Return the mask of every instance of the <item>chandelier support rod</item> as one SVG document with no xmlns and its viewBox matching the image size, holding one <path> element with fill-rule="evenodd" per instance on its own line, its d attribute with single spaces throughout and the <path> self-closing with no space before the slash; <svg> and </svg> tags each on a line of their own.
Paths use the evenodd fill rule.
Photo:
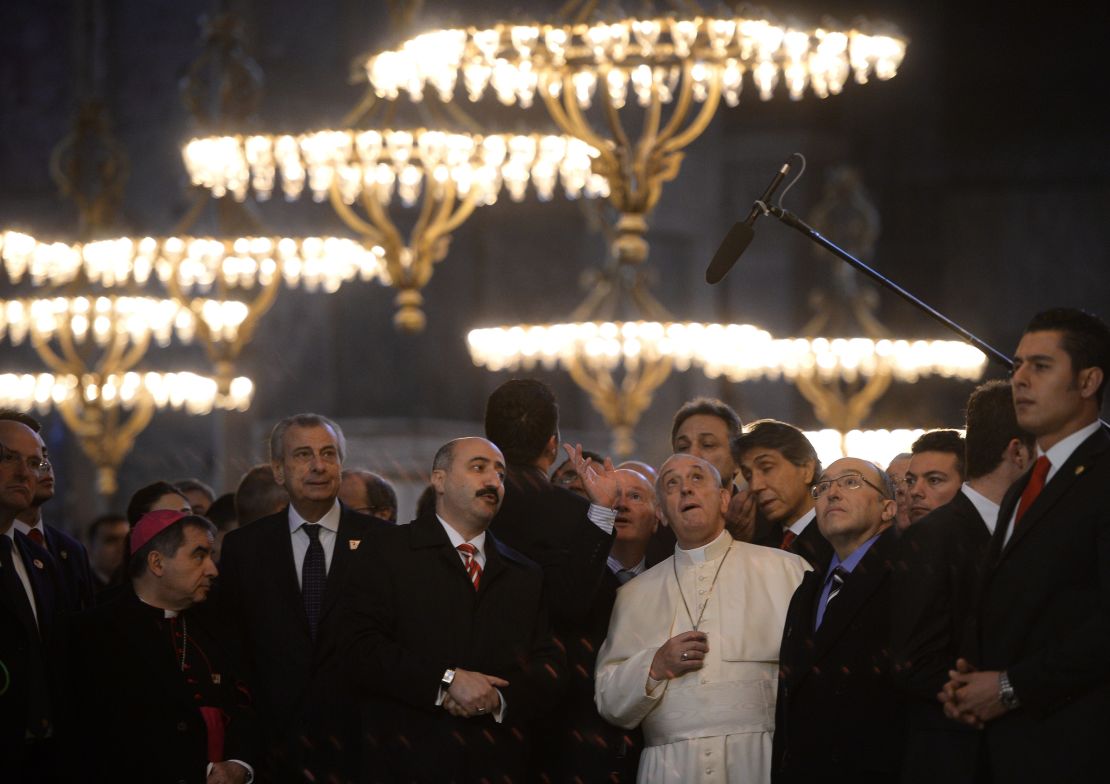
<svg viewBox="0 0 1110 784">
<path fill-rule="evenodd" d="M 990 345 L 906 290 L 829 240 L 795 214 L 778 206 L 764 205 L 765 213 L 772 215 L 786 225 L 798 231 L 814 242 L 840 258 L 882 286 L 916 307 L 944 326 L 958 334 L 969 343 L 982 351 L 1007 369 L 1012 369 L 1013 363 L 1012 358 Z"/>
</svg>

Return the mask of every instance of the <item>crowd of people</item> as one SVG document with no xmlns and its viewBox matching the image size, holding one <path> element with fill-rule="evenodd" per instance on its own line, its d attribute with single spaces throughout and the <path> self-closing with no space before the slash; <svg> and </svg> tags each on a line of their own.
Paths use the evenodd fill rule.
<svg viewBox="0 0 1110 784">
<path fill-rule="evenodd" d="M 218 497 L 199 480 L 158 481 L 135 492 L 124 515 L 99 516 L 87 530 L 87 547 L 42 517 L 57 489 L 38 423 L 23 411 L 0 411 L 0 749 L 4 782 L 120 782 L 552 782 L 1083 782 L 1100 780 L 1102 723 L 1110 712 L 1110 431 L 1099 417 L 1110 368 L 1110 328 L 1090 313 L 1058 308 L 1033 317 L 1017 346 L 1011 379 L 981 384 L 967 400 L 965 430 L 931 430 L 885 467 L 860 454 L 823 465 L 801 429 L 769 418 L 747 424 L 722 401 L 700 398 L 684 404 L 672 418 L 672 455 L 660 464 L 621 462 L 560 443 L 557 401 L 548 386 L 532 378 L 506 381 L 486 401 L 483 436 L 460 436 L 438 449 L 414 521 L 398 525 L 396 493 L 382 476 L 346 467 L 343 430 L 326 416 L 304 413 L 283 418 L 270 432 L 269 461 L 246 471 L 234 492 Z"/>
</svg>

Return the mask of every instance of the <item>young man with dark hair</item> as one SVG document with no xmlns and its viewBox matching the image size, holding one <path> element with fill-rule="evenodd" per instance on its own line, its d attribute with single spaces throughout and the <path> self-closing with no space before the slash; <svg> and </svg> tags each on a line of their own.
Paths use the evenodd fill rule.
<svg viewBox="0 0 1110 784">
<path fill-rule="evenodd" d="M 1110 480 L 1110 434 L 1098 418 L 1110 368 L 1110 330 L 1102 320 L 1081 310 L 1057 309 L 1038 314 L 1027 327 L 1016 350 L 1011 381 L 1018 424 L 1037 438 L 1037 456 L 1033 466 L 1005 495 L 976 590 L 963 657 L 958 660 L 941 695 L 948 715 L 984 729 L 982 769 L 994 782 L 1097 781 L 1105 774 L 1104 723 L 1110 709 L 1110 683 L 1105 666 L 1110 659 L 1110 505 L 1106 502 Z"/>
<path fill-rule="evenodd" d="M 210 506 L 216 499 L 216 494 L 210 486 L 198 479 L 192 477 L 175 480 L 172 484 L 180 490 L 189 502 L 194 514 L 201 515 L 206 515 Z"/>
<path fill-rule="evenodd" d="M 947 671 L 959 652 L 975 580 L 997 520 L 999 505 L 1006 491 L 1030 465 L 1034 438 L 1017 424 L 1010 383 L 992 380 L 976 388 L 969 398 L 966 417 L 967 479 L 951 501 L 920 519 L 902 535 L 892 591 L 895 610 L 892 636 L 897 678 L 909 695 L 908 714 L 909 737 L 903 782 L 972 782 L 978 737 L 973 730 L 946 719 L 935 697 L 947 679 Z"/>
<path fill-rule="evenodd" d="M 763 516 L 776 525 L 782 539 L 774 545 L 803 557 L 816 569 L 823 569 L 831 557 L 833 550 L 814 523 L 814 503 L 810 489 L 822 467 L 812 444 L 798 428 L 775 420 L 765 419 L 751 423 L 732 443 L 732 450 L 741 472 Z"/>
<path fill-rule="evenodd" d="M 911 448 L 912 458 L 904 476 L 909 498 L 909 519 L 910 526 L 935 509 L 951 501 L 959 490 L 964 477 L 965 453 L 964 439 L 957 430 L 941 429 L 926 432 L 915 441 Z"/>
<path fill-rule="evenodd" d="M 70 668 L 75 696 L 76 726 L 80 728 L 75 774 L 94 784 L 121 781 L 165 781 L 245 783 L 253 779 L 253 765 L 257 763 L 255 720 L 246 688 L 232 673 L 227 638 L 213 617 L 196 607 L 207 599 L 218 571 L 212 557 L 215 528 L 207 519 L 173 510 L 158 510 L 142 516 L 131 533 L 128 585 L 117 596 L 86 614 L 76 629 Z"/>
<path fill-rule="evenodd" d="M 124 515 L 116 513 L 108 513 L 95 518 L 88 527 L 86 532 L 90 565 L 94 588 L 94 592 L 97 596 L 106 589 L 119 584 L 123 578 L 123 567 L 125 551 L 130 525 Z"/>
</svg>

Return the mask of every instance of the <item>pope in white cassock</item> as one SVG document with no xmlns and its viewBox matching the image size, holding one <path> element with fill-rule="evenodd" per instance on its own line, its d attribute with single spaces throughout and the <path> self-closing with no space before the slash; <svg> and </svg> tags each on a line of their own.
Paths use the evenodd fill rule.
<svg viewBox="0 0 1110 784">
<path fill-rule="evenodd" d="M 710 463 L 691 455 L 677 453 L 662 465 L 657 484 L 658 497 L 678 542 L 674 555 L 626 584 L 618 592 L 607 638 L 597 658 L 596 701 L 601 716 L 624 728 L 642 727 L 645 741 L 638 774 L 638 782 L 686 784 L 770 782 L 770 776 L 780 644 L 788 605 L 808 566 L 803 559 L 783 551 L 734 541 L 723 526 L 730 493 L 722 488 L 719 473 Z"/>
</svg>

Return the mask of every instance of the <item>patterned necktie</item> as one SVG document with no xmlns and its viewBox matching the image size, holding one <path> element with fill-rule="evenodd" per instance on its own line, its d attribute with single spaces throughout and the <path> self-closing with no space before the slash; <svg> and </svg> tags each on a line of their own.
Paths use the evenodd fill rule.
<svg viewBox="0 0 1110 784">
<path fill-rule="evenodd" d="M 42 531 L 38 528 L 31 528 L 28 532 L 28 537 L 38 546 L 44 548 L 46 547 L 44 537 Z"/>
<path fill-rule="evenodd" d="M 319 540 L 320 524 L 305 524 L 301 527 L 310 540 L 302 567 L 302 597 L 309 624 L 311 638 L 315 642 L 326 581 L 326 562 L 323 547 Z"/>
<path fill-rule="evenodd" d="M 636 576 L 632 569 L 622 569 L 614 573 L 620 585 L 624 585 Z"/>
<path fill-rule="evenodd" d="M 1047 457 L 1043 454 L 1035 462 L 1030 479 L 1022 493 L 1014 523 L 1015 527 L 1043 489 L 1046 477 L 1051 465 Z"/>
<path fill-rule="evenodd" d="M 780 548 L 783 550 L 787 550 L 796 538 L 797 536 L 792 530 L 787 529 L 784 533 Z"/>
<path fill-rule="evenodd" d="M 476 558 L 478 552 L 477 547 L 469 543 L 464 543 L 457 546 L 457 550 L 463 555 L 466 571 L 472 582 L 475 590 L 478 590 L 480 582 L 482 570 Z"/>
<path fill-rule="evenodd" d="M 849 573 L 849 572 L 838 565 L 833 571 L 830 581 L 831 585 L 828 597 L 826 601 L 826 610 L 839 593 L 843 586 Z"/>
</svg>

